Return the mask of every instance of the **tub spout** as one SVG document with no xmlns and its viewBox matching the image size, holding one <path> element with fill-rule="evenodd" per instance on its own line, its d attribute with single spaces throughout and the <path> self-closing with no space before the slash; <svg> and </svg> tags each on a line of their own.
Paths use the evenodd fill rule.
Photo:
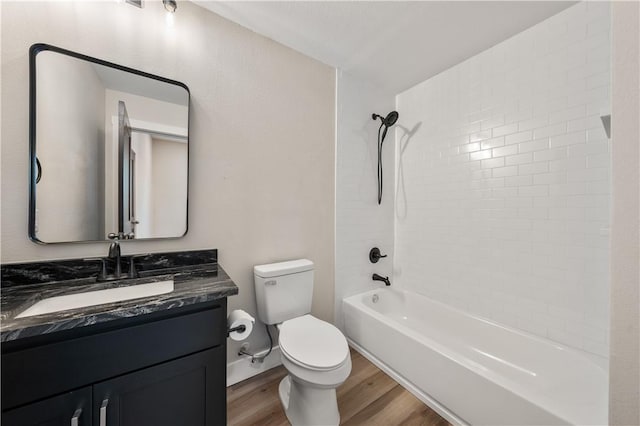
<svg viewBox="0 0 640 426">
<path fill-rule="evenodd" d="M 380 281 L 384 282 L 386 286 L 390 286 L 391 284 L 388 277 L 384 277 L 374 273 L 372 276 L 372 280 L 376 281 Z"/>
</svg>

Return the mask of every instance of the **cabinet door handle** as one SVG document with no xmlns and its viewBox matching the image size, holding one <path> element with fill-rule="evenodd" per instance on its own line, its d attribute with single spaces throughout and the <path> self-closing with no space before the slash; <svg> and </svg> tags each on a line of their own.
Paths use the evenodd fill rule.
<svg viewBox="0 0 640 426">
<path fill-rule="evenodd" d="M 107 422 L 107 408 L 109 401 L 110 400 L 106 399 L 102 401 L 102 403 L 100 409 L 99 426 L 106 426 Z"/>
<path fill-rule="evenodd" d="M 71 419 L 71 426 L 79 426 L 79 420 L 81 416 L 82 412 L 82 409 L 78 408 L 74 413 L 72 418 Z"/>
</svg>

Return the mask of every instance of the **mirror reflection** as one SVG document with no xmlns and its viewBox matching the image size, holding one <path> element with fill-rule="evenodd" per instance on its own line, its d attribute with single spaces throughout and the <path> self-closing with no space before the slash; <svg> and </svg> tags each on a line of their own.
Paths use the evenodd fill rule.
<svg viewBox="0 0 640 426">
<path fill-rule="evenodd" d="M 35 45 L 32 49 L 32 127 L 31 142 L 32 164 L 30 237 L 38 242 L 48 243 L 59 242 L 181 237 L 187 230 L 189 92 L 183 84 L 45 45 Z"/>
</svg>

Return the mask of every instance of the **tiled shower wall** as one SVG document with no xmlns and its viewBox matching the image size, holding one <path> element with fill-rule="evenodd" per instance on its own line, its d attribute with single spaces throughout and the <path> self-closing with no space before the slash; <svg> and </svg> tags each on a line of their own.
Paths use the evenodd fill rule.
<svg viewBox="0 0 640 426">
<path fill-rule="evenodd" d="M 380 91 L 373 85 L 338 69 L 337 73 L 336 144 L 336 204 L 335 315 L 336 324 L 342 328 L 342 298 L 383 286 L 380 282 L 375 282 L 370 278 L 374 272 L 389 277 L 392 272 L 393 247 L 394 163 L 393 133 L 389 133 L 383 146 L 384 188 L 382 204 L 377 205 L 377 133 L 380 122 L 371 120 L 371 113 L 385 115 L 394 109 L 394 96 Z M 369 249 L 377 246 L 388 256 L 375 264 L 370 263 L 368 257 Z"/>
<path fill-rule="evenodd" d="M 398 285 L 464 310 L 599 355 L 608 356 L 608 297 L 610 178 L 610 145 L 599 116 L 609 110 L 610 84 L 610 16 L 608 3 L 582 2 L 397 96 L 397 106 L 403 126 L 413 132 L 397 131 L 397 185 L 394 278 Z"/>
</svg>

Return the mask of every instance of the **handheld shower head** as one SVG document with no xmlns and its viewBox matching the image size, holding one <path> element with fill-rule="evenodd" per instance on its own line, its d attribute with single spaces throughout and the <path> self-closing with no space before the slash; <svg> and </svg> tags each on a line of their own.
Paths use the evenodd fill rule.
<svg viewBox="0 0 640 426">
<path fill-rule="evenodd" d="M 398 119 L 399 115 L 397 111 L 392 111 L 385 117 L 384 122 L 385 126 L 389 127 L 394 125 Z"/>
<path fill-rule="evenodd" d="M 381 124 L 378 130 L 378 204 L 381 204 L 382 194 L 383 179 L 382 160 L 382 146 L 384 141 L 387 134 L 388 128 L 392 126 L 398 121 L 399 115 L 397 111 L 391 111 L 385 118 L 377 114 L 373 113 L 371 118 L 374 120 L 381 119 Z M 384 130 L 381 129 L 384 125 Z"/>
<path fill-rule="evenodd" d="M 377 120 L 379 118 L 384 126 L 387 127 L 393 126 L 396 122 L 399 116 L 398 112 L 396 111 L 392 111 L 385 117 L 383 117 L 379 115 L 374 113 L 372 114 L 372 118 L 373 120 Z"/>
</svg>

